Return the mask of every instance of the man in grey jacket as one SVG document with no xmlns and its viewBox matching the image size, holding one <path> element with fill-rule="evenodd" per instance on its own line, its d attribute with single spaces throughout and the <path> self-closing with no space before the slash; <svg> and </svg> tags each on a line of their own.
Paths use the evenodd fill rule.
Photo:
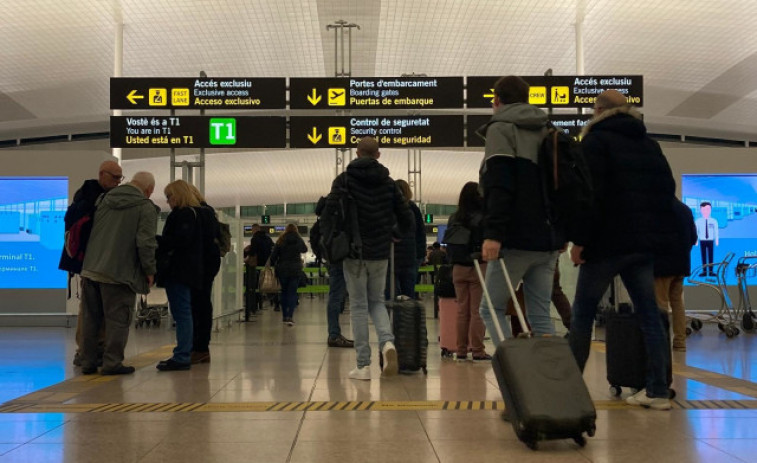
<svg viewBox="0 0 757 463">
<path fill-rule="evenodd" d="M 152 285 L 156 271 L 155 251 L 157 247 L 156 235 L 157 227 L 157 207 L 149 199 L 154 190 L 155 182 L 153 175 L 147 172 L 137 172 L 129 183 L 117 187 L 106 194 L 98 205 L 94 216 L 92 232 L 87 247 L 82 270 L 83 284 L 82 309 L 83 321 L 82 374 L 96 374 L 97 333 L 104 322 L 106 329 L 102 371 L 103 375 L 129 374 L 135 371 L 134 367 L 122 365 L 137 293 L 146 294 Z"/>
<path fill-rule="evenodd" d="M 482 256 L 485 261 L 496 261 L 501 251 L 508 268 L 508 272 L 514 286 L 523 281 L 528 320 L 536 335 L 551 335 L 555 332 L 550 316 L 550 302 L 555 267 L 559 250 L 565 247 L 564 234 L 553 226 L 549 220 L 542 188 L 542 174 L 538 165 L 538 156 L 542 142 L 546 134 L 547 115 L 543 110 L 528 104 L 529 84 L 517 76 L 506 76 L 495 82 L 494 114 L 485 131 L 485 155 L 480 168 L 480 188 L 484 201 L 484 227 Z M 505 337 L 509 336 L 509 323 L 505 323 L 505 309 L 508 298 L 503 274 L 499 263 L 491 263 L 486 270 L 486 282 L 498 320 L 505 331 Z M 500 342 L 485 300 L 480 308 L 481 315 L 496 345 Z"/>
</svg>

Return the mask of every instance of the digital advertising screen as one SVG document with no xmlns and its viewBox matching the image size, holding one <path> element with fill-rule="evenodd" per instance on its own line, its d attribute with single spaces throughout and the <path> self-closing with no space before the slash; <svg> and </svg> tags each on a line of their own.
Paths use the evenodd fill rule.
<svg viewBox="0 0 757 463">
<path fill-rule="evenodd" d="M 67 288 L 67 274 L 57 268 L 63 247 L 64 231 L 64 217 L 68 204 L 68 179 L 64 177 L 0 177 L 0 289 L 52 289 Z"/>
<path fill-rule="evenodd" d="M 737 285 L 735 268 L 740 257 L 757 256 L 757 174 L 698 174 L 694 175 L 682 175 L 682 201 L 692 210 L 697 228 L 697 244 L 692 248 L 691 257 L 692 279 L 715 281 L 715 276 L 708 264 L 717 264 L 723 261 L 730 251 L 735 255 L 726 272 L 726 284 Z M 757 274 L 756 269 L 747 273 L 747 285 L 757 285 Z M 757 264 L 757 259 L 753 259 L 749 264 Z"/>
</svg>

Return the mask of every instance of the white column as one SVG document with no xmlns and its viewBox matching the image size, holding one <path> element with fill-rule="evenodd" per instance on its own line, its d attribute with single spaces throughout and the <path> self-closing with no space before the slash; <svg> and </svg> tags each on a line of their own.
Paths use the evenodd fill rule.
<svg viewBox="0 0 757 463">
<path fill-rule="evenodd" d="M 576 6 L 575 38 L 576 48 L 576 75 L 582 75 L 585 73 L 584 64 L 584 51 L 583 46 L 584 32 L 585 0 L 578 0 Z"/>
<path fill-rule="evenodd" d="M 114 63 L 113 77 L 123 77 L 123 23 L 117 23 L 115 29 Z M 120 164 L 122 160 L 122 148 L 112 148 L 112 153 L 119 163 Z M 123 112 L 120 110 L 113 110 L 113 116 L 120 116 Z"/>
</svg>

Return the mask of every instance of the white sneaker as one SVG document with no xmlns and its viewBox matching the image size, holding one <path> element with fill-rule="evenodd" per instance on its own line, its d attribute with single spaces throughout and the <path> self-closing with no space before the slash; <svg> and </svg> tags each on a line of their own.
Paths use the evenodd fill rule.
<svg viewBox="0 0 757 463">
<path fill-rule="evenodd" d="M 647 408 L 651 408 L 657 410 L 670 410 L 672 406 L 669 398 L 652 398 L 647 396 L 646 389 L 642 389 L 642 390 L 626 399 L 626 403 L 633 405 L 639 405 Z"/>
<path fill-rule="evenodd" d="M 350 371 L 349 376 L 350 379 L 363 380 L 371 380 L 370 373 L 370 366 L 365 366 L 363 367 L 357 367 Z"/>
<path fill-rule="evenodd" d="M 382 349 L 382 353 L 384 360 L 383 374 L 386 376 L 396 375 L 398 372 L 398 365 L 397 354 L 395 346 L 392 341 L 387 341 Z"/>
</svg>

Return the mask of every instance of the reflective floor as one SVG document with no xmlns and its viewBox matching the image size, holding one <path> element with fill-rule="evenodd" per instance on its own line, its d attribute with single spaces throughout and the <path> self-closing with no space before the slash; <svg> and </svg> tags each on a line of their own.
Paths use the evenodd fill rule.
<svg viewBox="0 0 757 463">
<path fill-rule="evenodd" d="M 438 323 L 429 317 L 430 344 L 429 373 L 382 378 L 376 360 L 371 368 L 372 382 L 346 379 L 355 362 L 354 350 L 326 347 L 325 299 L 303 297 L 292 328 L 281 324 L 280 313 L 265 309 L 254 323 L 235 323 L 213 334 L 211 346 L 212 362 L 181 372 L 158 372 L 153 365 L 170 354 L 174 334 L 169 327 L 132 329 L 126 361 L 139 369 L 128 377 L 83 376 L 70 364 L 74 351 L 74 329 L 55 328 L 0 328 L 0 404 L 0 462 L 383 462 L 646 462 L 757 462 L 757 383 L 757 361 L 749 354 L 757 348 L 756 334 L 744 333 L 729 340 L 712 324 L 688 338 L 688 352 L 675 354 L 674 384 L 677 394 L 674 410 L 664 412 L 633 408 L 611 395 L 605 377 L 604 344 L 596 342 L 584 376 L 598 409 L 597 433 L 583 449 L 570 440 L 542 442 L 534 452 L 518 441 L 510 425 L 501 420 L 501 397 L 490 365 L 441 359 L 436 338 Z M 341 318 L 344 332 L 350 334 L 348 313 Z"/>
</svg>

